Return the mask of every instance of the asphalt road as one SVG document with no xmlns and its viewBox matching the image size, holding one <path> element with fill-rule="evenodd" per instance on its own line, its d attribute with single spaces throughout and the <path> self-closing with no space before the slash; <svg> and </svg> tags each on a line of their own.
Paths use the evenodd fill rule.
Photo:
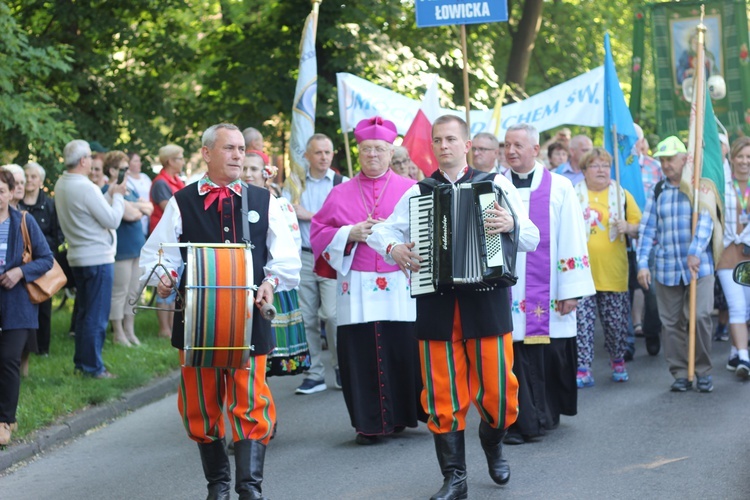
<svg viewBox="0 0 750 500">
<path fill-rule="evenodd" d="M 599 334 L 594 370 L 597 386 L 580 391 L 578 416 L 562 418 L 560 427 L 536 442 L 504 448 L 513 472 L 509 485 L 498 487 L 490 480 L 476 433 L 479 418 L 472 409 L 467 432 L 467 458 L 470 499 L 750 499 L 750 452 L 748 446 L 750 383 L 742 383 L 724 368 L 729 343 L 714 343 L 714 393 L 669 393 L 671 377 L 661 356 L 649 357 L 640 338 L 635 361 L 629 364 L 630 382 L 623 384 L 612 383 Z M 374 446 L 356 446 L 341 392 L 333 389 L 306 397 L 293 393 L 301 377 L 271 379 L 279 416 L 278 433 L 267 452 L 264 494 L 273 499 L 425 499 L 438 490 L 442 482 L 430 434 L 423 425 Z M 176 397 L 171 395 L 14 468 L 0 477 L 0 499 L 205 499 L 205 485 L 196 445 L 186 438 L 176 408 Z"/>
</svg>

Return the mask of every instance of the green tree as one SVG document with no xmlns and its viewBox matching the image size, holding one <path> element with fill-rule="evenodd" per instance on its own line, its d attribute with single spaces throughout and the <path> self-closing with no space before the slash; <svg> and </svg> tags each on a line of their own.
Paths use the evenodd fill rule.
<svg viewBox="0 0 750 500">
<path fill-rule="evenodd" d="M 106 146 L 141 151 L 152 151 L 171 138 L 185 138 L 185 130 L 174 131 L 172 116 L 180 112 L 175 105 L 189 88 L 190 79 L 186 77 L 196 68 L 193 45 L 201 12 L 186 8 L 187 4 L 179 0 L 140 0 L 96 2 L 24 0 L 10 3 L 13 16 L 28 35 L 28 45 L 38 50 L 46 50 L 50 47 L 66 47 L 69 64 L 65 71 L 55 67 L 37 80 L 54 96 L 54 104 L 61 115 L 74 125 L 67 135 L 49 143 L 60 153 L 65 141 L 76 137 L 98 141 Z"/>
<path fill-rule="evenodd" d="M 25 35 L 27 48 L 64 55 L 69 68 L 52 65 L 32 79 L 39 91 L 47 92 L 45 98 L 33 99 L 56 114 L 55 124 L 67 124 L 63 134 L 44 136 L 46 148 L 59 153 L 66 138 L 80 137 L 113 147 L 154 154 L 165 142 L 175 142 L 195 152 L 200 132 L 208 125 L 224 120 L 261 129 L 278 154 L 287 140 L 299 56 L 298 50 L 303 24 L 311 8 L 310 0 L 132 0 L 126 1 L 14 0 L 8 3 L 17 31 L 4 30 L 12 40 Z M 518 0 L 510 3 L 510 22 L 467 26 L 471 107 L 492 108 L 502 83 L 513 82 L 516 96 L 532 95 L 602 64 L 604 30 L 609 28 L 622 82 L 627 80 L 633 0 L 555 0 Z M 413 0 L 346 0 L 342 3 L 324 0 L 320 7 L 317 46 L 319 75 L 317 129 L 333 137 L 340 133 L 336 89 L 336 72 L 349 72 L 412 97 L 421 98 L 426 84 L 425 74 L 437 74 L 443 97 L 463 106 L 462 60 L 458 26 L 416 29 Z M 40 143 L 37 136 L 10 143 L 5 136 L 0 139 L 3 150 L 25 149 L 34 156 Z M 8 77 L 16 86 L 22 79 Z M 30 50 L 20 49 L 16 53 L 30 54 Z"/>
<path fill-rule="evenodd" d="M 0 90 L 0 136 L 2 140 L 2 162 L 26 163 L 31 153 L 40 158 L 55 159 L 56 150 L 54 145 L 65 140 L 73 132 L 73 123 L 65 118 L 55 103 L 54 93 L 44 84 L 52 72 L 66 73 L 70 71 L 71 58 L 69 49 L 65 46 L 51 47 L 32 47 L 27 36 L 12 16 L 9 7 L 0 1 Z"/>
</svg>

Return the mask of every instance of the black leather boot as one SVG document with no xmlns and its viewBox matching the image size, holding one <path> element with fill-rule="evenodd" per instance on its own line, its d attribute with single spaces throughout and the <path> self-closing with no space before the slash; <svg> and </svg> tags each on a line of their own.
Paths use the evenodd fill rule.
<svg viewBox="0 0 750 500">
<path fill-rule="evenodd" d="M 507 460 L 502 458 L 502 441 L 507 431 L 492 428 L 489 424 L 482 420 L 479 427 L 479 436 L 482 448 L 487 458 L 489 473 L 494 482 L 500 485 L 506 484 L 510 478 L 510 468 Z"/>
<path fill-rule="evenodd" d="M 442 488 L 429 500 L 462 500 L 468 498 L 468 492 L 465 456 L 464 431 L 458 431 L 442 434 L 433 434 L 437 456 L 441 471 L 444 477 L 444 482 Z"/>
<path fill-rule="evenodd" d="M 266 445 L 259 441 L 246 439 L 235 442 L 236 486 L 235 490 L 239 495 L 240 500 L 263 500 L 267 498 L 262 495 L 261 486 L 263 478 L 264 461 L 266 449 Z"/>
<path fill-rule="evenodd" d="M 229 500 L 231 489 L 231 471 L 228 457 L 226 453 L 224 439 L 220 439 L 208 444 L 199 443 L 198 445 L 205 477 L 208 483 L 207 487 L 208 491 L 207 500 Z"/>
</svg>

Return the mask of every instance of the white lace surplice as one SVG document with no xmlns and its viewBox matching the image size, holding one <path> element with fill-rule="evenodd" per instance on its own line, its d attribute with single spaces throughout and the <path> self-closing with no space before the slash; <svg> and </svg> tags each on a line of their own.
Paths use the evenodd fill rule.
<svg viewBox="0 0 750 500">
<path fill-rule="evenodd" d="M 401 271 L 382 273 L 375 272 L 353 271 L 350 268 L 357 246 L 355 245 L 348 256 L 344 256 L 344 250 L 351 226 L 343 226 L 338 232 L 326 249 L 329 254 L 329 264 L 338 271 L 337 286 L 337 313 L 339 325 L 356 324 L 377 321 L 405 321 L 412 322 L 416 320 L 416 302 L 410 295 L 410 282 Z"/>
</svg>

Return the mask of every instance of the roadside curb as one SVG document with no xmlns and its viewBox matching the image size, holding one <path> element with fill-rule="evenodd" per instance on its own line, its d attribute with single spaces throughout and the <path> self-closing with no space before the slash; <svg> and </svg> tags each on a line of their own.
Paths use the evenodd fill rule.
<svg viewBox="0 0 750 500">
<path fill-rule="evenodd" d="M 177 370 L 168 375 L 160 378 L 146 386 L 135 389 L 123 395 L 121 399 L 104 405 L 91 407 L 66 418 L 61 422 L 40 430 L 29 437 L 29 441 L 7 446 L 4 451 L 0 451 L 0 474 L 12 466 L 84 434 L 91 429 L 120 417 L 127 413 L 163 398 L 177 390 L 181 371 Z"/>
</svg>

